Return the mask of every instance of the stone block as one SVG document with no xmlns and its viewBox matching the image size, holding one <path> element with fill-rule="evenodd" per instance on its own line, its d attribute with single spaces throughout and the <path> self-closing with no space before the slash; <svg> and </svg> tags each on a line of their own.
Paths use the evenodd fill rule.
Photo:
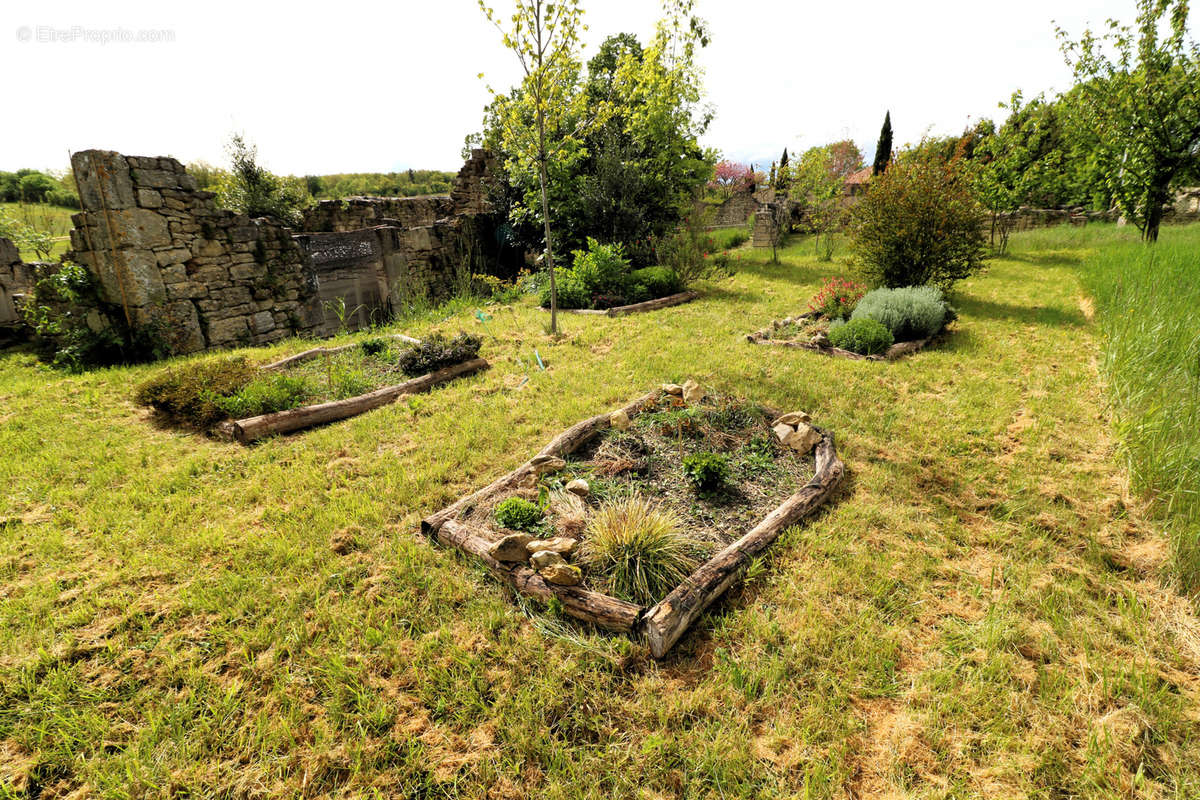
<svg viewBox="0 0 1200 800">
<path fill-rule="evenodd" d="M 250 333 L 245 317 L 239 316 L 225 319 L 210 321 L 208 327 L 208 345 L 213 345 L 234 343 L 249 337 Z"/>
<path fill-rule="evenodd" d="M 144 208 L 153 209 L 162 207 L 163 203 L 163 198 L 158 192 L 152 189 L 141 189 L 137 189 L 138 205 Z"/>
<path fill-rule="evenodd" d="M 262 311 L 253 315 L 250 323 L 252 328 L 255 332 L 260 334 L 268 332 L 275 328 L 275 321 L 273 315 L 268 311 Z"/>
<path fill-rule="evenodd" d="M 84 210 L 96 212 L 106 207 L 110 210 L 130 209 L 136 206 L 136 198 L 128 164 L 125 157 L 114 151 L 86 150 L 74 153 L 71 158 L 73 170 Z"/>
</svg>

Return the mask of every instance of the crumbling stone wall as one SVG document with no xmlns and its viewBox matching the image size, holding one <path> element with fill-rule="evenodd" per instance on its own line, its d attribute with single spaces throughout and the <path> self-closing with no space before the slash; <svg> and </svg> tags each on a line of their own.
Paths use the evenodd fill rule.
<svg viewBox="0 0 1200 800">
<path fill-rule="evenodd" d="M 733 195 L 719 205 L 712 206 L 701 201 L 697 204 L 697 209 L 706 213 L 711 213 L 712 217 L 708 221 L 708 227 L 717 228 L 740 227 L 746 225 L 759 206 L 759 202 L 750 192 L 741 192 Z"/>
<path fill-rule="evenodd" d="M 126 314 L 134 326 L 158 325 L 163 329 L 173 352 L 186 353 L 241 344 L 263 344 L 316 329 L 323 321 L 317 297 L 318 284 L 311 262 L 285 226 L 216 208 L 213 193 L 197 190 L 196 182 L 174 158 L 124 156 L 112 151 L 86 150 L 72 156 L 83 211 L 73 216 L 72 249 L 65 258 L 88 268 L 98 279 L 102 300 Z"/>
<path fill-rule="evenodd" d="M 13 242 L 5 238 L 0 238 L 0 329 L 13 329 L 21 326 L 22 319 L 19 307 L 21 300 L 32 291 L 34 280 L 32 265 L 23 263 L 18 250 Z"/>
</svg>

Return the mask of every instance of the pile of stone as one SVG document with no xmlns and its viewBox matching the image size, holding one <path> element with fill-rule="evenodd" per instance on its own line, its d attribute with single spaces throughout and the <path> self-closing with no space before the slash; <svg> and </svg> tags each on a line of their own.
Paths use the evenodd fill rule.
<svg viewBox="0 0 1200 800">
<path fill-rule="evenodd" d="M 490 547 L 489 555 L 497 561 L 508 564 L 527 564 L 533 569 L 548 583 L 564 586 L 575 586 L 581 584 L 583 576 L 579 567 L 568 562 L 568 557 L 577 551 L 579 539 L 568 537 L 537 538 L 527 533 L 512 533 L 501 538 Z M 577 479 L 566 484 L 565 491 L 585 498 L 591 489 L 585 480 Z"/>
<path fill-rule="evenodd" d="M 784 414 L 774 421 L 772 425 L 775 434 L 781 443 L 793 449 L 803 456 L 809 453 L 821 440 L 821 434 L 810 423 L 812 418 L 805 412 L 799 411 Z"/>
</svg>

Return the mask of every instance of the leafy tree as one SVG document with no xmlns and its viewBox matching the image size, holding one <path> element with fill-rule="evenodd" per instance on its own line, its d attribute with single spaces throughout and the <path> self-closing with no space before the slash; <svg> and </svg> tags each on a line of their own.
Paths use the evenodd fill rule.
<svg viewBox="0 0 1200 800">
<path fill-rule="evenodd" d="M 497 100 L 503 100 L 499 115 L 505 151 L 527 167 L 532 165 L 536 170 L 539 187 L 545 246 L 545 261 L 551 288 L 551 332 L 557 334 L 557 297 L 548 186 L 551 157 L 557 162 L 566 154 L 560 140 L 552 151 L 548 146 L 547 130 L 556 130 L 564 118 L 571 116 L 579 94 L 573 91 L 579 74 L 577 55 L 583 14 L 579 0 L 516 0 L 507 31 L 499 16 L 482 0 L 478 3 L 486 17 L 500 30 L 505 46 L 516 55 L 525 76 L 520 92 L 505 96 L 496 95 Z M 535 125 L 531 128 L 528 123 L 531 116 Z"/>
<path fill-rule="evenodd" d="M 1103 171 L 1108 188 L 1125 217 L 1137 224 L 1145 241 L 1156 242 L 1165 204 L 1169 201 L 1172 185 L 1193 170 L 1200 150 L 1200 46 L 1187 36 L 1188 0 L 1139 0 L 1136 24 L 1131 28 L 1110 19 L 1110 32 L 1100 37 L 1087 30 L 1077 43 L 1069 40 L 1065 31 L 1058 29 L 1066 58 L 1073 67 L 1081 95 L 1080 124 L 1095 134 L 1095 157 Z"/>
<path fill-rule="evenodd" d="M 18 183 L 19 196 L 22 201 L 37 203 L 45 201 L 47 194 L 58 187 L 57 181 L 47 174 L 35 171 L 19 176 Z"/>
<path fill-rule="evenodd" d="M 777 183 L 776 187 L 786 191 L 790 182 L 791 172 L 789 168 L 789 156 L 786 146 L 781 156 L 776 176 Z"/>
<path fill-rule="evenodd" d="M 246 141 L 242 134 L 236 133 L 230 136 L 227 149 L 231 164 L 230 171 L 221 176 L 216 189 L 218 203 L 228 209 L 254 217 L 267 217 L 286 225 L 297 225 L 300 220 L 301 210 L 306 202 L 306 197 L 297 180 L 277 176 L 257 164 L 257 148 Z"/>
<path fill-rule="evenodd" d="M 982 231 L 983 213 L 972 191 L 971 181 L 961 158 L 944 161 L 926 151 L 919 150 L 906 154 L 873 179 L 870 191 L 850 210 L 854 249 L 863 277 L 873 285 L 893 288 L 930 284 L 947 290 L 954 281 L 971 275 L 982 267 L 985 256 L 985 245 Z"/>
<path fill-rule="evenodd" d="M 884 172 L 891 160 L 893 147 L 893 136 L 889 110 L 885 114 L 885 118 L 878 141 L 873 166 L 873 176 L 877 176 Z"/>
<path fill-rule="evenodd" d="M 575 61 L 556 109 L 561 112 L 546 130 L 548 147 L 559 155 L 548 167 L 548 206 L 554 215 L 555 251 L 583 248 L 589 236 L 603 242 L 623 242 L 637 266 L 655 262 L 651 240 L 663 237 L 678 226 L 712 176 L 715 154 L 700 147 L 698 140 L 711 119 L 711 112 L 700 103 L 701 86 L 696 54 L 708 41 L 704 24 L 693 16 L 691 0 L 669 0 L 652 40 L 643 46 L 631 33 L 609 36 L 586 67 Z M 499 213 L 506 216 L 515 242 L 531 249 L 543 246 L 540 184 L 530 162 L 512 149 L 507 131 L 515 127 L 533 131 L 537 125 L 523 83 L 505 95 L 497 95 L 485 111 L 482 133 L 468 137 L 468 146 L 485 146 L 504 158 L 506 181 L 493 198 Z"/>
</svg>

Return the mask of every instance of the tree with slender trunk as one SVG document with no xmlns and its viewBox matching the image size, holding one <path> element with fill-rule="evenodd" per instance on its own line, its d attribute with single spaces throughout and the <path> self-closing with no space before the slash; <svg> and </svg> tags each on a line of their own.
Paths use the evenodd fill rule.
<svg viewBox="0 0 1200 800">
<path fill-rule="evenodd" d="M 580 34 L 587 29 L 582 23 L 583 11 L 579 0 L 516 0 L 506 26 L 502 18 L 483 0 L 479 0 L 480 9 L 502 34 L 504 45 L 516 55 L 524 73 L 521 90 L 510 95 L 491 91 L 500 103 L 505 146 L 508 152 L 536 168 L 539 185 L 545 244 L 544 256 L 550 284 L 551 333 L 557 335 L 557 291 L 548 188 L 548 163 L 562 146 L 559 138 L 555 154 L 547 150 L 547 130 L 557 130 L 581 94 L 573 91 L 579 75 Z M 530 132 L 528 122 L 532 116 L 534 130 Z"/>
<path fill-rule="evenodd" d="M 873 176 L 877 176 L 885 171 L 891 159 L 893 144 L 893 137 L 889 111 L 886 112 L 877 145 L 873 166 Z"/>
<path fill-rule="evenodd" d="M 1200 149 L 1200 46 L 1187 35 L 1188 0 L 1139 0 L 1137 22 L 1133 28 L 1109 20 L 1110 32 L 1100 37 L 1087 30 L 1078 42 L 1071 41 L 1063 29 L 1057 29 L 1066 58 L 1073 67 L 1081 93 L 1078 105 L 1078 134 L 1091 136 L 1097 144 L 1094 156 L 1103 169 L 1106 184 L 1124 217 L 1138 225 L 1144 241 L 1156 242 L 1165 206 L 1171 199 L 1171 187 L 1194 170 Z"/>
</svg>

